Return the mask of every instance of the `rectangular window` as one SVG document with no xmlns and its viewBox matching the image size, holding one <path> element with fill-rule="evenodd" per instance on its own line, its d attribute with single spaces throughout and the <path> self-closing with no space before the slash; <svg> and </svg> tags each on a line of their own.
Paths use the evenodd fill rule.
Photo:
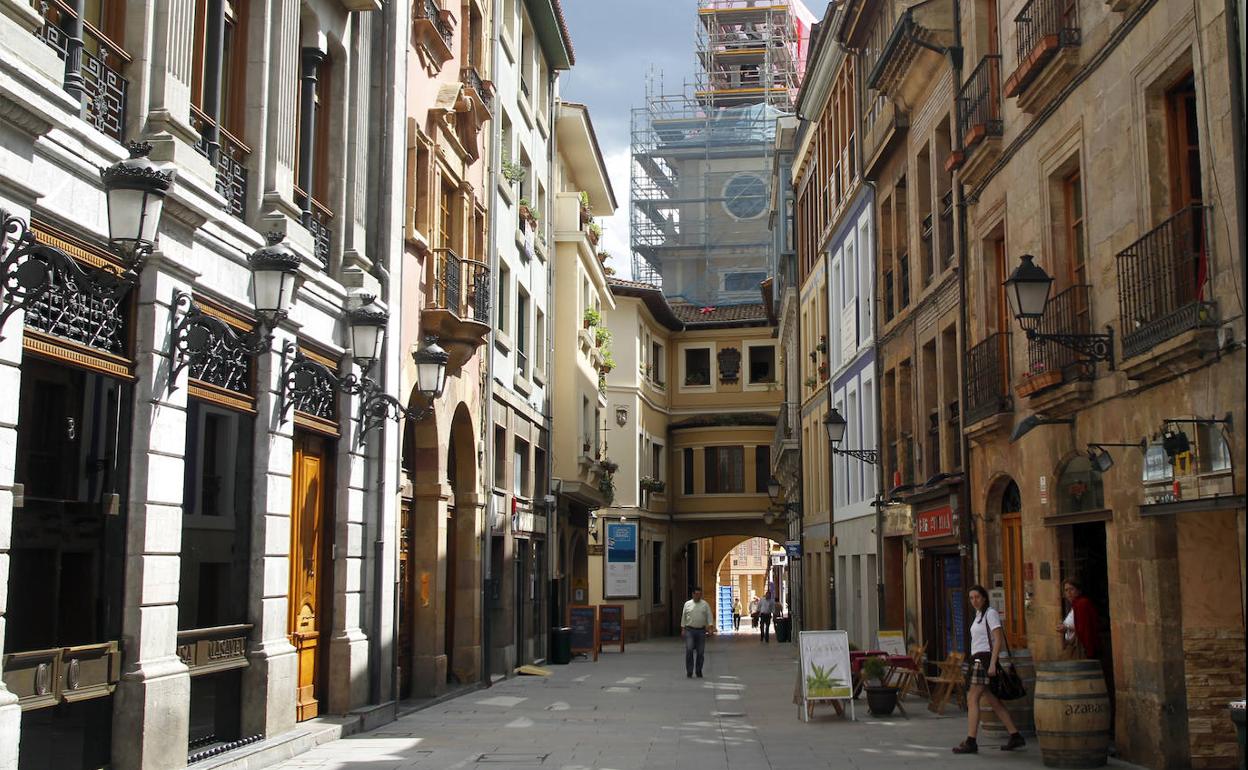
<svg viewBox="0 0 1248 770">
<path fill-rule="evenodd" d="M 516 437 L 514 446 L 513 467 L 513 495 L 520 497 L 526 497 L 530 488 L 529 484 L 530 476 L 528 463 L 529 457 L 529 445 L 526 440 Z"/>
<path fill-rule="evenodd" d="M 528 320 L 530 305 L 530 299 L 528 293 L 522 288 L 518 287 L 516 308 L 517 312 L 515 341 L 517 353 L 517 371 L 523 375 L 528 375 L 528 361 L 529 348 L 528 333 Z"/>
<path fill-rule="evenodd" d="M 546 450 L 539 448 L 534 448 L 533 476 L 533 496 L 535 500 L 541 500 L 548 494 L 548 490 L 546 466 Z"/>
<path fill-rule="evenodd" d="M 1166 92 L 1166 111 L 1168 138 L 1171 203 L 1172 213 L 1189 207 L 1201 205 L 1203 198 L 1201 165 L 1198 139 L 1199 133 L 1196 93 L 1193 74 L 1189 72 Z"/>
<path fill-rule="evenodd" d="M 446 177 L 441 177 L 440 186 L 438 220 L 438 247 L 449 249 L 457 252 L 454 223 L 455 191 L 450 180 Z"/>
<path fill-rule="evenodd" d="M 744 492 L 744 446 L 731 446 L 729 447 L 705 447 L 704 452 L 705 461 L 704 465 L 706 493 L 739 494 Z"/>
<path fill-rule="evenodd" d="M 664 480 L 665 474 L 663 471 L 664 465 L 663 446 L 657 443 L 652 445 L 651 457 L 652 461 L 651 474 L 654 479 L 659 480 Z"/>
<path fill-rule="evenodd" d="M 684 385 L 689 386 L 705 386 L 711 384 L 711 355 L 710 348 L 691 348 L 684 351 L 685 370 L 684 375 Z"/>
<path fill-rule="evenodd" d="M 497 326 L 498 330 L 504 333 L 508 333 L 511 327 L 510 314 L 510 271 L 508 267 L 500 262 L 498 270 L 498 282 L 497 295 L 498 313 Z"/>
<path fill-rule="evenodd" d="M 534 371 L 544 373 L 546 361 L 546 322 L 544 313 L 539 309 L 535 309 L 535 315 L 533 341 L 532 349 L 533 353 Z"/>
<path fill-rule="evenodd" d="M 764 494 L 768 493 L 768 484 L 771 477 L 770 458 L 770 445 L 757 445 L 755 449 L 755 492 Z"/>
<path fill-rule="evenodd" d="M 496 425 L 494 433 L 494 487 L 501 489 L 506 489 L 506 470 L 507 466 L 506 445 L 506 428 Z"/>
<path fill-rule="evenodd" d="M 776 379 L 776 348 L 772 345 L 759 345 L 748 348 L 749 383 L 753 384 L 774 383 Z"/>
<path fill-rule="evenodd" d="M 694 494 L 694 450 L 691 448 L 686 448 L 682 450 L 682 490 L 683 494 L 688 495 Z"/>
<path fill-rule="evenodd" d="M 655 383 L 661 386 L 665 384 L 665 365 L 664 346 L 657 342 L 652 342 L 651 347 L 650 372 L 650 376 Z"/>
<path fill-rule="evenodd" d="M 1065 216 L 1066 252 L 1068 256 L 1069 285 L 1087 284 L 1087 279 L 1083 201 L 1081 187 L 1081 173 L 1077 170 L 1064 179 L 1063 185 L 1065 202 Z"/>
</svg>

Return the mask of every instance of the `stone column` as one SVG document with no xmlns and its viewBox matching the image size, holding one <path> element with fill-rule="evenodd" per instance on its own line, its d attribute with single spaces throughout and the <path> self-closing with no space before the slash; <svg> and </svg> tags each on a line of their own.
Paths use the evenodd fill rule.
<svg viewBox="0 0 1248 770">
<path fill-rule="evenodd" d="M 346 175 L 343 214 L 343 268 L 355 266 L 368 271 L 366 232 L 368 225 L 368 190 L 370 135 L 370 120 L 374 119 L 370 85 L 372 62 L 372 14 L 362 13 L 352 15 L 350 39 L 350 80 L 347 92 L 346 116 L 347 120 L 346 145 L 344 156 Z"/>
<path fill-rule="evenodd" d="M 299 210 L 295 204 L 293 192 L 296 151 L 295 141 L 298 110 L 298 82 L 300 74 L 300 0 L 278 0 L 270 4 L 266 70 L 268 74 L 266 97 L 255 122 L 263 126 L 265 147 L 263 163 L 263 193 L 262 214 L 267 218 L 298 218 Z M 300 243 L 310 252 L 310 238 L 304 238 Z M 292 228 L 293 235 L 300 228 Z"/>
<path fill-rule="evenodd" d="M 288 635 L 288 606 L 293 448 L 293 415 L 280 422 L 282 354 L 284 344 L 295 337 L 288 329 L 277 328 L 270 349 L 256 358 L 257 408 L 254 455 L 252 545 L 249 593 L 249 619 L 254 625 L 247 655 L 250 664 L 243 674 L 242 734 L 274 736 L 293 728 L 296 721 L 297 659 Z"/>
<path fill-rule="evenodd" d="M 190 290 L 191 276 L 167 253 L 153 255 L 137 287 L 136 368 L 125 559 L 122 674 L 114 696 L 112 760 L 117 767 L 163 770 L 185 766 L 189 728 L 190 679 L 186 667 L 176 653 L 187 390 L 185 386 L 168 392 L 170 304 L 175 289 Z"/>
<path fill-rule="evenodd" d="M 433 696 L 445 691 L 448 657 L 444 639 L 445 619 L 444 595 L 446 575 L 444 554 L 447 520 L 447 505 L 451 491 L 445 483 L 425 481 L 413 484 L 413 535 L 409 558 L 413 573 L 414 606 L 413 653 L 413 694 L 417 696 Z M 430 468 L 418 465 L 416 478 L 431 478 L 431 470 L 443 476 L 440 460 Z"/>
<path fill-rule="evenodd" d="M 371 560 L 365 551 L 366 517 L 371 513 L 366 508 L 367 490 L 377 484 L 375 463 L 366 462 L 366 444 L 360 440 L 361 423 L 357 419 L 361 396 L 340 396 L 339 425 L 342 433 L 338 443 L 333 523 L 333 611 L 330 617 L 326 709 L 329 713 L 345 713 L 368 702 L 368 639 L 362 628 L 365 571 Z"/>
</svg>

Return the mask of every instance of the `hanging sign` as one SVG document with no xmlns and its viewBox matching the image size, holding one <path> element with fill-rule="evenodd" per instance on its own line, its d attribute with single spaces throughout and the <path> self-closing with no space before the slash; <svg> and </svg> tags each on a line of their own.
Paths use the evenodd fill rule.
<svg viewBox="0 0 1248 770">
<path fill-rule="evenodd" d="M 849 701 L 851 719 L 855 719 L 848 633 L 842 630 L 822 630 L 818 631 L 800 631 L 799 636 L 799 667 L 801 683 L 802 709 L 803 720 L 810 721 L 810 704 L 821 701 Z"/>
<path fill-rule="evenodd" d="M 606 526 L 606 560 L 604 596 L 608 598 L 639 598 L 639 578 L 637 541 L 638 537 L 638 524 L 629 522 L 608 522 Z"/>
</svg>

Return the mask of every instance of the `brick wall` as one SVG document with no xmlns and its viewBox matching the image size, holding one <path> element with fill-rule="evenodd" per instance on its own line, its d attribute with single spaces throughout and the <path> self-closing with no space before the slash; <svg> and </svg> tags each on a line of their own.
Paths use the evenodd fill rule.
<svg viewBox="0 0 1248 770">
<path fill-rule="evenodd" d="M 1191 768 L 1234 768 L 1238 766 L 1238 749 L 1235 730 L 1226 707 L 1229 701 L 1243 697 L 1245 689 L 1245 643 L 1243 629 L 1203 628 L 1185 628 L 1183 634 L 1191 759 Z"/>
</svg>

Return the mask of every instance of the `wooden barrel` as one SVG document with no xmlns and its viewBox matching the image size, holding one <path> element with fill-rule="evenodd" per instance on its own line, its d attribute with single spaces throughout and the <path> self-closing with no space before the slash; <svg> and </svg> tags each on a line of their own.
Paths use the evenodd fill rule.
<svg viewBox="0 0 1248 770">
<path fill-rule="evenodd" d="M 1034 713 L 1035 667 L 1030 649 L 1011 650 L 1015 667 L 1026 689 L 1026 696 L 1004 703 L 1019 732 L 1032 737 L 1035 733 Z M 981 721 L 980 734 L 990 740 L 1005 740 L 1008 732 L 985 701 L 981 706 Z"/>
<path fill-rule="evenodd" d="M 1044 764 L 1049 767 L 1070 768 L 1092 768 L 1106 765 L 1112 728 L 1110 703 L 1100 664 L 1097 660 L 1056 661 L 1036 663 L 1036 684 L 1034 702 L 1036 731 Z"/>
</svg>

